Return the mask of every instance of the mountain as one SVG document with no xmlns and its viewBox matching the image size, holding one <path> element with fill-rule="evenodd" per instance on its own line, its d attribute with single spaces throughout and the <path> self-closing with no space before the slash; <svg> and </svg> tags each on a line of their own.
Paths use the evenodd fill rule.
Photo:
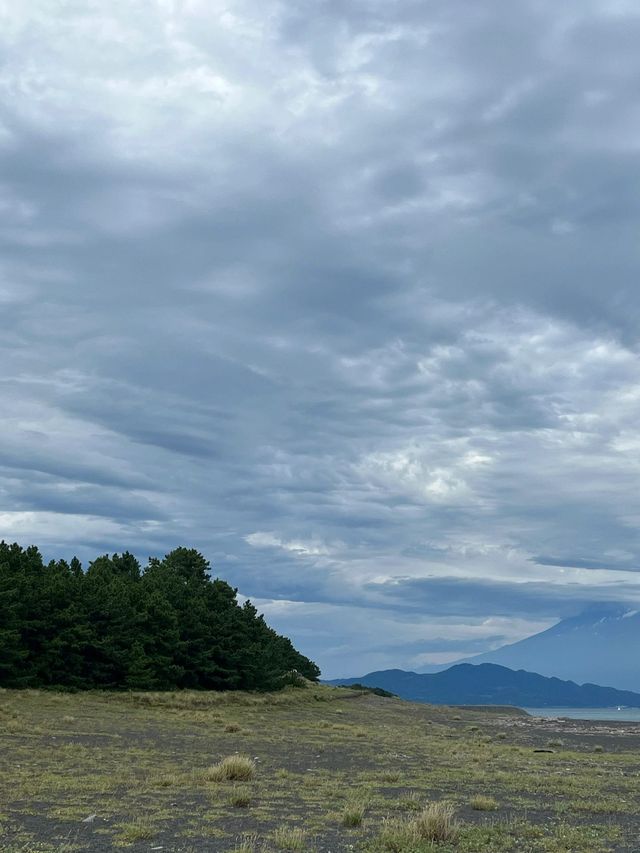
<svg viewBox="0 0 640 853">
<path fill-rule="evenodd" d="M 640 611 L 618 606 L 593 607 L 575 617 L 565 619 L 549 629 L 513 644 L 457 662 L 478 664 L 492 663 L 515 669 L 521 669 L 576 682 L 602 684 L 625 690 L 640 691 Z M 437 670 L 425 667 L 421 672 Z"/>
<path fill-rule="evenodd" d="M 591 684 L 582 685 L 521 670 L 516 671 L 494 664 L 458 664 L 440 673 L 422 674 L 395 669 L 373 672 L 360 678 L 334 680 L 328 683 L 336 685 L 347 685 L 357 683 L 390 691 L 406 699 L 434 704 L 513 705 L 524 707 L 573 707 L 577 708 L 625 706 L 640 707 L 640 694 Z"/>
</svg>

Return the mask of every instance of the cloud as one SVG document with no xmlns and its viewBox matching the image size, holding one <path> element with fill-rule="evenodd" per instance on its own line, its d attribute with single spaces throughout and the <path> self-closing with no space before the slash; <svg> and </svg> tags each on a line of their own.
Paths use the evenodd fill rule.
<svg viewBox="0 0 640 853">
<path fill-rule="evenodd" d="M 0 41 L 6 61 L 0 80 L 0 314 L 0 376 L 5 424 L 0 440 L 0 535 L 40 544 L 49 556 L 127 548 L 145 557 L 184 543 L 200 548 L 242 593 L 268 602 L 278 626 L 312 651 L 328 675 L 384 665 L 425 663 L 423 655 L 450 655 L 521 636 L 595 600 L 637 601 L 640 558 L 637 424 L 640 417 L 637 124 L 634 102 L 640 16 L 633 3 L 439 0 L 426 3 L 328 2 L 310 14 L 302 2 L 113 3 L 105 10 L 73 8 L 59 0 L 28 0 L 0 11 Z M 463 624 L 494 619 L 501 624 L 468 639 Z"/>
<path fill-rule="evenodd" d="M 245 541 L 254 548 L 278 548 L 296 555 L 307 557 L 314 557 L 327 556 L 330 552 L 326 545 L 320 542 L 315 541 L 305 542 L 295 540 L 286 542 L 276 536 L 273 533 L 258 531 L 245 536 Z"/>
</svg>

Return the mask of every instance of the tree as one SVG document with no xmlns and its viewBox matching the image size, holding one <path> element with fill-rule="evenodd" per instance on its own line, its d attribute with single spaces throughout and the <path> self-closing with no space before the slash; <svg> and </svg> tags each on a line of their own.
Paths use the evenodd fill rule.
<svg viewBox="0 0 640 853">
<path fill-rule="evenodd" d="M 294 669 L 312 680 L 320 675 L 317 666 L 298 652 L 288 639 L 272 630 L 250 602 L 238 605 L 237 590 L 221 579 L 211 579 L 209 561 L 195 549 L 177 548 L 160 560 L 151 557 L 144 573 L 134 555 L 128 552 L 100 556 L 91 562 L 85 573 L 78 559 L 51 561 L 45 565 L 38 548 L 0 543 L 0 687 L 63 686 L 80 689 L 88 688 L 169 690 L 179 688 L 206 689 L 272 689 L 282 684 L 283 674 Z"/>
</svg>

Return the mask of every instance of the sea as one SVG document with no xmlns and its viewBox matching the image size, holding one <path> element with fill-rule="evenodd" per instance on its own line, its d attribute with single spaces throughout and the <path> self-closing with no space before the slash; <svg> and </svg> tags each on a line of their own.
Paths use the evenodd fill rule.
<svg viewBox="0 0 640 853">
<path fill-rule="evenodd" d="M 636 722 L 640 723 L 640 708 L 578 708 L 547 707 L 543 708 L 523 708 L 526 712 L 533 716 L 548 718 L 566 717 L 571 719 L 590 720 Z"/>
</svg>

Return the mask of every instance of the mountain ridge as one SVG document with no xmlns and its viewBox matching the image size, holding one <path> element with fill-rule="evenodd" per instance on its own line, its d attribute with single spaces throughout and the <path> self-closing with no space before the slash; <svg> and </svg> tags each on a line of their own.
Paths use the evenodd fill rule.
<svg viewBox="0 0 640 853">
<path fill-rule="evenodd" d="M 358 678 L 336 679 L 326 683 L 346 686 L 357 683 L 372 687 L 379 687 L 392 692 L 405 699 L 433 704 L 462 705 L 473 704 L 484 705 L 514 705 L 522 707 L 553 707 L 598 708 L 619 706 L 640 707 L 640 693 L 602 686 L 592 683 L 578 684 L 574 682 L 523 670 L 513 670 L 497 664 L 486 663 L 478 664 L 462 663 L 450 667 L 442 672 L 429 674 L 410 672 L 398 669 L 377 671 Z"/>
<path fill-rule="evenodd" d="M 481 654 L 465 657 L 447 664 L 422 667 L 416 671 L 423 674 L 441 672 L 455 665 L 466 663 L 477 665 L 488 663 L 498 664 L 515 670 L 522 669 L 542 675 L 583 683 L 606 685 L 618 689 L 640 692 L 640 661 L 629 652 L 635 648 L 640 650 L 640 611 L 621 604 L 593 605 L 575 616 L 563 619 L 550 628 L 521 640 Z"/>
</svg>

